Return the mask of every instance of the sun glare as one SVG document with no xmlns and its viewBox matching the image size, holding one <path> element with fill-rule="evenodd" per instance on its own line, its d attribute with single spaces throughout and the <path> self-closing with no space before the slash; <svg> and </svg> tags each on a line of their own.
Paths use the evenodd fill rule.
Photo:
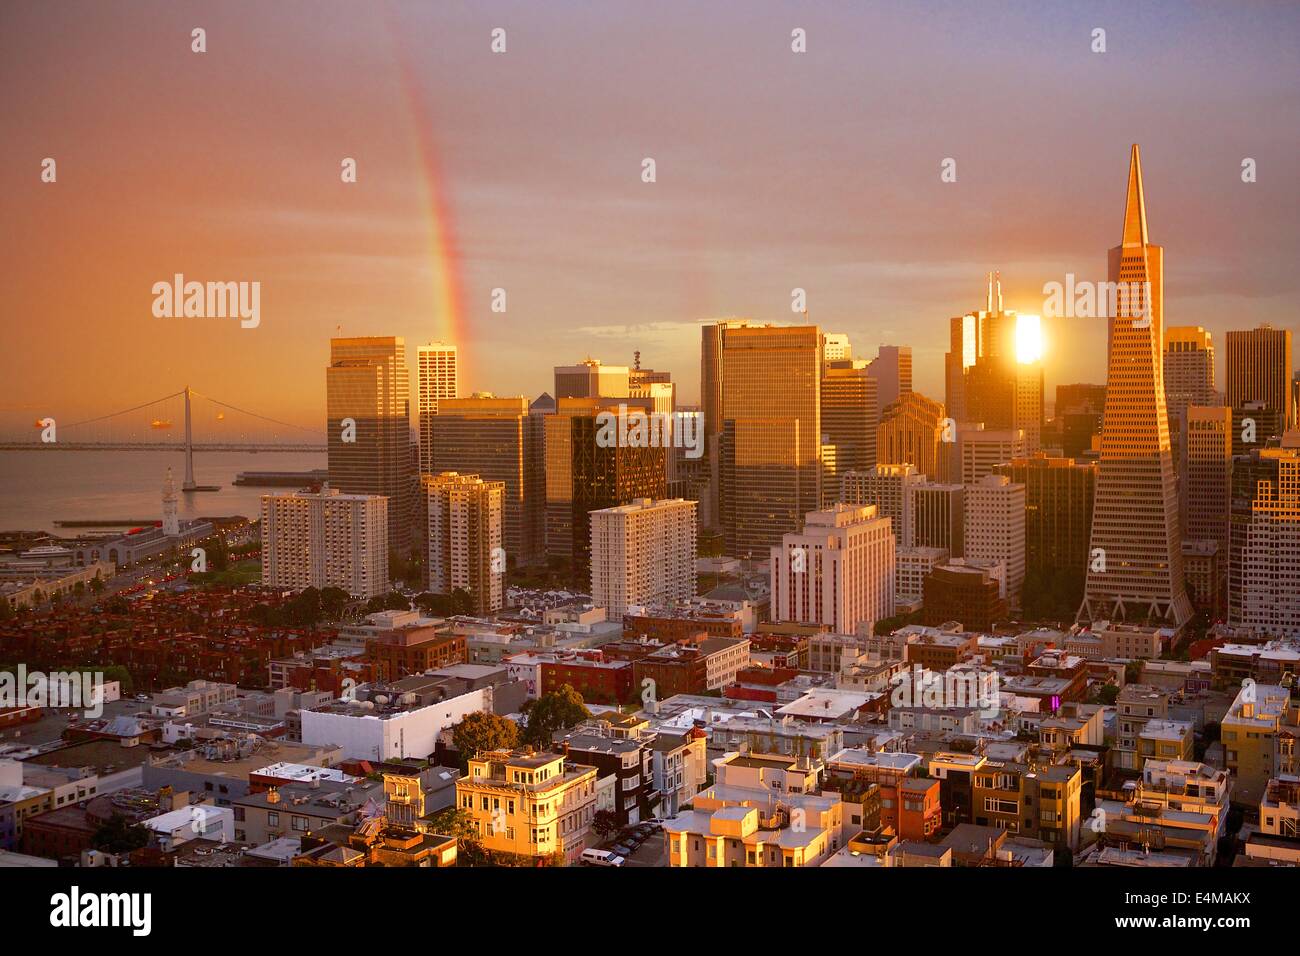
<svg viewBox="0 0 1300 956">
<path fill-rule="evenodd" d="M 1016 358 L 1018 362 L 1027 364 L 1038 361 L 1043 357 L 1044 343 L 1040 317 L 1037 315 L 1021 314 L 1017 316 L 1015 334 Z"/>
</svg>

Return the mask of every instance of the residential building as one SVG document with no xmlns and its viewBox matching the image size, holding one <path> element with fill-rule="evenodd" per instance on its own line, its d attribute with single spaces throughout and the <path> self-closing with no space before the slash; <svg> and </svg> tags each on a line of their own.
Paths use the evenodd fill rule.
<svg viewBox="0 0 1300 956">
<path fill-rule="evenodd" d="M 505 485 L 499 481 L 486 482 L 476 475 L 461 475 L 454 471 L 421 477 L 427 516 L 426 589 L 433 594 L 451 595 L 459 591 L 467 593 L 471 601 L 470 613 L 481 615 L 500 610 L 503 605 L 506 562 L 502 531 Z"/>
<path fill-rule="evenodd" d="M 347 494 L 327 485 L 318 492 L 305 491 L 262 496 L 261 515 L 262 566 L 261 579 L 263 586 L 295 589 L 337 587 L 357 598 L 368 599 L 389 592 L 388 564 L 391 523 L 388 510 L 392 499 L 378 495 Z"/>
<path fill-rule="evenodd" d="M 630 607 L 688 599 L 695 595 L 696 521 L 696 502 L 680 499 L 653 500 L 642 497 L 626 504 L 590 512 L 591 594 L 594 605 L 606 608 L 610 617 L 621 617 Z"/>
</svg>

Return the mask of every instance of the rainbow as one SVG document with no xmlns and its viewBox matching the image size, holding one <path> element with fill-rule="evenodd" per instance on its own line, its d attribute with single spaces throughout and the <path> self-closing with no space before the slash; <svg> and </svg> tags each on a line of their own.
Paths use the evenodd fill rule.
<svg viewBox="0 0 1300 956">
<path fill-rule="evenodd" d="M 458 360 L 461 382 L 470 380 L 469 364 L 465 349 L 463 293 L 459 268 L 460 254 L 456 239 L 453 216 L 447 194 L 432 117 L 433 109 L 421 91 L 399 28 L 393 19 L 390 9 L 385 6 L 385 19 L 398 71 L 398 85 L 409 115 L 417 164 L 422 173 L 420 186 L 429 236 L 429 251 L 433 274 L 431 292 L 435 331 L 432 336 L 416 335 L 416 342 L 439 341 L 458 345 Z"/>
</svg>

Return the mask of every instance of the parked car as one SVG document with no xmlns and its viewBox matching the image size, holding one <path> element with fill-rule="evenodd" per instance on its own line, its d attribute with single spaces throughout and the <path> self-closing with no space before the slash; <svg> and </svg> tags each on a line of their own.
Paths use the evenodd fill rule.
<svg viewBox="0 0 1300 956">
<path fill-rule="evenodd" d="M 624 865 L 624 858 L 609 851 L 597 849 L 585 849 L 580 856 L 580 861 L 585 864 L 597 866 L 612 866 L 616 867 Z"/>
</svg>

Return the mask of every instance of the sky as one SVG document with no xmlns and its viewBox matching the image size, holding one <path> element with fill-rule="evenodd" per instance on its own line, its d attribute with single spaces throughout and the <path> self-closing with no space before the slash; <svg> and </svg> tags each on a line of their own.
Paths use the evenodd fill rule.
<svg viewBox="0 0 1300 956">
<path fill-rule="evenodd" d="M 552 367 L 588 357 L 672 371 L 682 403 L 698 400 L 700 323 L 722 317 L 791 323 L 791 290 L 805 289 L 809 321 L 851 337 L 856 355 L 871 359 L 880 343 L 912 345 L 916 388 L 942 401 L 948 318 L 981 307 L 985 272 L 1000 270 L 1007 308 L 1041 313 L 1045 282 L 1105 278 L 1107 248 L 1119 243 L 1130 143 L 1141 143 L 1151 241 L 1165 246 L 1166 324 L 1209 327 L 1223 362 L 1223 331 L 1266 323 L 1295 328 L 1300 275 L 1300 6 L 1290 4 L 806 2 L 222 2 L 7 2 L 0 6 L 0 284 L 6 347 L 0 358 L 0 435 L 30 438 L 33 417 L 73 420 L 128 407 L 185 387 L 290 422 L 324 428 L 324 368 L 331 335 L 402 335 L 408 346 L 452 338 L 462 350 L 461 390 L 533 395 L 552 390 Z M 253 329 L 227 318 L 156 318 L 153 285 L 179 273 L 194 281 L 260 281 L 260 323 Z M 1046 323 L 1048 401 L 1057 382 L 1105 381 L 1104 320 L 1062 319 Z M 1257 182 L 1241 182 L 1244 157 L 1257 161 Z M 791 52 L 793 29 L 806 30 L 807 53 Z M 341 182 L 343 159 L 356 159 L 357 182 Z M 955 158 L 957 181 L 941 182 L 940 163 Z M 43 159 L 56 160 L 56 182 L 42 182 Z M 506 312 L 491 310 L 493 289 L 506 290 Z M 194 28 L 205 30 L 206 53 L 192 51 Z M 1105 29 L 1106 52 L 1092 52 L 1094 29 Z M 492 52 L 495 28 L 505 30 L 506 52 Z M 655 182 L 642 182 L 644 159 L 655 160 Z"/>
</svg>

